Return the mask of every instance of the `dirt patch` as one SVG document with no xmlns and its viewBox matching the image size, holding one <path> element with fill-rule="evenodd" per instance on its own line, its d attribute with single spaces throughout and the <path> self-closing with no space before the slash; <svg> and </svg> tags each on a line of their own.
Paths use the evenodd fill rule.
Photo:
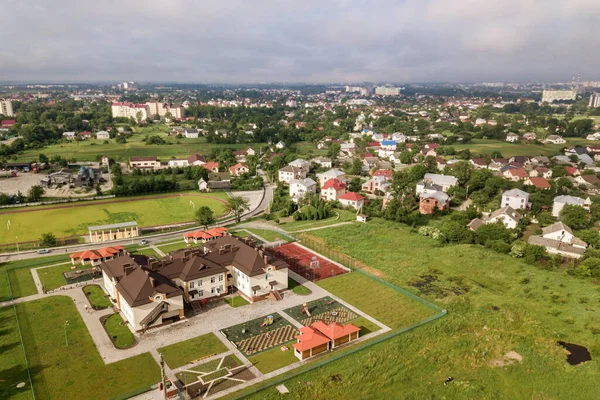
<svg viewBox="0 0 600 400">
<path fill-rule="evenodd" d="M 523 361 L 523 357 L 515 351 L 511 350 L 504 355 L 501 359 L 490 360 L 488 363 L 489 366 L 494 367 L 505 367 L 513 364 L 516 362 L 520 363 Z"/>
</svg>

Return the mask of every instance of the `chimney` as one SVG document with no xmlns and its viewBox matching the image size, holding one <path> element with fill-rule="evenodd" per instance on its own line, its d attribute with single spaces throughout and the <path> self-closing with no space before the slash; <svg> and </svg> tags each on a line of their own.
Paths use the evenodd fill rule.
<svg viewBox="0 0 600 400">
<path fill-rule="evenodd" d="M 155 288 L 156 286 L 155 279 L 151 277 L 149 277 L 150 282 L 152 287 Z"/>
<path fill-rule="evenodd" d="M 265 254 L 263 257 L 265 265 L 266 264 L 268 264 L 268 255 Z"/>
<path fill-rule="evenodd" d="M 125 276 L 129 275 L 133 271 L 135 267 L 132 265 L 128 263 L 123 265 L 123 268 Z"/>
<path fill-rule="evenodd" d="M 264 253 L 262 249 L 259 249 L 258 251 L 260 256 L 263 257 Z"/>
</svg>

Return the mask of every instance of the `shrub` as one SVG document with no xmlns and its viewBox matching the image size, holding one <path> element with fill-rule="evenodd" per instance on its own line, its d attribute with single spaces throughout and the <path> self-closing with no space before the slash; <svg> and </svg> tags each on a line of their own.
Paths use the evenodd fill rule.
<svg viewBox="0 0 600 400">
<path fill-rule="evenodd" d="M 507 254 L 511 251 L 511 246 L 505 242 L 501 240 L 490 240 L 485 244 L 485 248 L 486 247 L 500 253 Z"/>
</svg>

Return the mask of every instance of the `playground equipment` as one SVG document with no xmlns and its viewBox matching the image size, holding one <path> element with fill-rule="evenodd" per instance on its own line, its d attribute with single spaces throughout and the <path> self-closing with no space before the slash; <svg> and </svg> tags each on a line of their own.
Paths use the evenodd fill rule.
<svg viewBox="0 0 600 400">
<path fill-rule="evenodd" d="M 313 256 L 311 261 L 309 265 L 310 267 L 310 268 L 314 269 L 319 268 L 320 264 L 318 258 L 315 256 Z"/>
<path fill-rule="evenodd" d="M 268 315 L 264 320 L 260 327 L 268 326 L 273 324 L 273 317 L 272 315 Z"/>
<path fill-rule="evenodd" d="M 302 308 L 301 312 L 304 313 L 309 317 L 311 317 L 311 314 L 307 307 L 307 303 L 304 303 Z"/>
</svg>

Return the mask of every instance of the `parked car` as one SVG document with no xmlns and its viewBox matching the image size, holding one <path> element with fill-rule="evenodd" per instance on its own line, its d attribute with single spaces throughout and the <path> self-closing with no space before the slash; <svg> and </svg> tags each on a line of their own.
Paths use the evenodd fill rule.
<svg viewBox="0 0 600 400">
<path fill-rule="evenodd" d="M 142 239 L 140 243 L 143 245 L 146 245 L 150 243 L 150 241 L 146 239 Z"/>
<path fill-rule="evenodd" d="M 36 252 L 39 254 L 46 254 L 50 253 L 50 250 L 46 249 L 40 249 Z"/>
</svg>

